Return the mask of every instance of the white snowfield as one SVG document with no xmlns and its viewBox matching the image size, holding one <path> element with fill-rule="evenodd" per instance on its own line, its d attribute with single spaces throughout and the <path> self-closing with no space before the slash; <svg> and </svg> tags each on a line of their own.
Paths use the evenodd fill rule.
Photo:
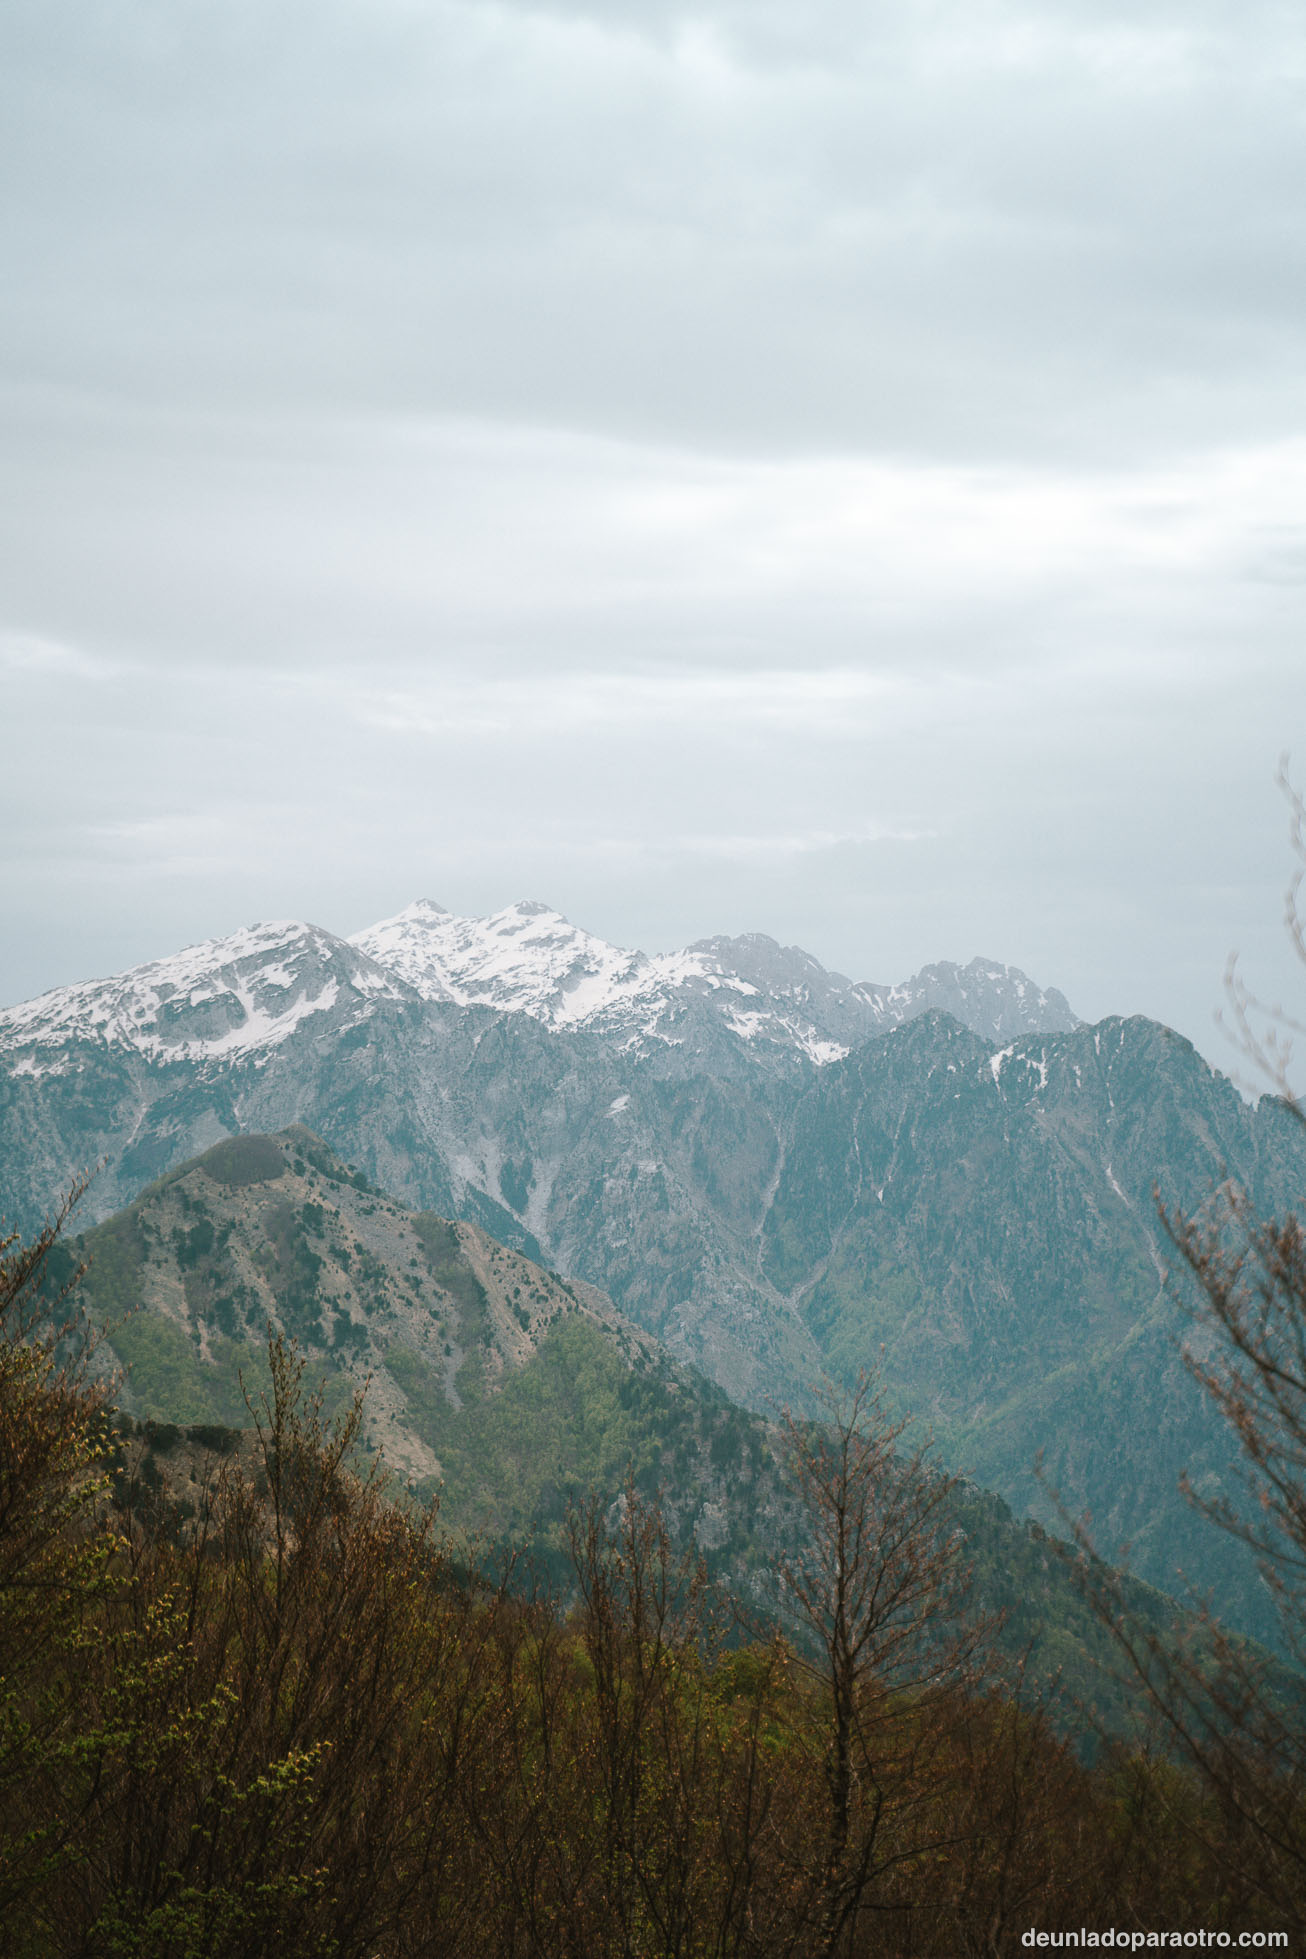
<svg viewBox="0 0 1306 1959">
<path fill-rule="evenodd" d="M 457 917 L 430 900 L 419 900 L 395 916 L 354 935 L 350 942 L 427 998 L 525 1012 L 554 1025 L 575 1025 L 618 1003 L 640 998 L 645 989 L 650 962 L 642 953 L 624 951 L 571 925 L 558 913 L 526 900 L 485 918 Z"/>
<path fill-rule="evenodd" d="M 684 1041 L 687 1020 L 708 1021 L 740 1041 L 800 1050 L 819 1065 L 841 1058 L 855 1042 L 931 1007 L 1017 1017 L 1020 1032 L 1074 1023 L 1066 1003 L 1011 969 L 976 959 L 969 967 L 936 966 L 895 987 L 856 984 L 827 971 L 808 955 L 762 936 L 707 940 L 679 951 L 652 956 L 611 946 L 542 904 L 522 901 L 486 918 L 457 917 L 427 899 L 345 940 L 299 920 L 256 925 L 107 979 L 58 989 L 0 1014 L 0 1053 L 12 1056 L 11 1073 L 46 1073 L 72 1067 L 79 1042 L 134 1051 L 152 1060 L 218 1061 L 265 1056 L 313 1017 L 331 1013 L 335 1030 L 367 1018 L 381 1001 L 431 1001 L 528 1015 L 556 1029 L 591 1028 L 625 1048 Z"/>
<path fill-rule="evenodd" d="M 555 1028 L 588 1026 L 630 1042 L 677 1038 L 673 1022 L 695 996 L 711 999 L 725 1025 L 741 1039 L 771 1038 L 801 1048 L 818 1061 L 836 1058 L 848 1049 L 831 1041 L 807 1018 L 727 967 L 713 951 L 697 946 L 655 956 L 619 948 L 576 927 L 555 910 L 524 900 L 486 918 L 459 918 L 424 899 L 395 916 L 355 935 L 350 942 L 427 998 L 528 1014 Z"/>
<path fill-rule="evenodd" d="M 152 1060 L 201 1060 L 239 1057 L 277 1046 L 310 1016 L 325 1013 L 353 994 L 359 1017 L 378 999 L 411 997 L 405 985 L 334 935 L 298 921 L 281 921 L 248 927 L 109 978 L 58 988 L 0 1014 L 0 1052 L 26 1050 L 13 1072 L 36 1075 L 71 1066 L 71 1051 L 79 1042 L 135 1051 Z"/>
</svg>

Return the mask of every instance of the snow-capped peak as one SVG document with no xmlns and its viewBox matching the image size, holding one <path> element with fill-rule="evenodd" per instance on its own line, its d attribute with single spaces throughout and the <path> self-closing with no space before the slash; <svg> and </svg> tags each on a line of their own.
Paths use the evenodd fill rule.
<svg viewBox="0 0 1306 1959">
<path fill-rule="evenodd" d="M 486 918 L 458 918 L 429 900 L 420 900 L 393 917 L 354 935 L 350 942 L 427 998 L 525 1012 L 557 1026 L 583 1021 L 637 987 L 650 962 L 641 952 L 626 952 L 572 925 L 565 917 L 538 901 L 522 900 Z"/>
<path fill-rule="evenodd" d="M 84 1042 L 133 1050 L 153 1059 L 202 1060 L 232 1058 L 277 1046 L 307 1018 L 343 1006 L 351 1019 L 377 999 L 409 996 L 401 980 L 334 935 L 301 921 L 276 921 L 249 926 L 109 978 L 57 989 L 0 1013 L 0 1052 L 26 1050 L 18 1072 L 46 1072 L 49 1050 Z"/>
<path fill-rule="evenodd" d="M 896 988 L 854 982 L 821 966 L 811 955 L 761 934 L 702 940 L 682 950 L 653 956 L 619 948 L 579 928 L 547 905 L 525 899 L 486 918 L 458 917 L 431 900 L 420 900 L 397 915 L 353 936 L 352 943 L 427 999 L 526 1013 L 554 1027 L 585 1025 L 623 1042 L 684 1039 L 686 1014 L 753 1044 L 761 1040 L 800 1050 L 819 1063 L 835 1060 L 858 1042 L 932 1007 L 953 1013 L 986 1037 L 1075 1025 L 1075 1018 L 1059 993 L 1045 993 L 1017 972 L 977 959 L 966 968 L 934 966 Z"/>
</svg>

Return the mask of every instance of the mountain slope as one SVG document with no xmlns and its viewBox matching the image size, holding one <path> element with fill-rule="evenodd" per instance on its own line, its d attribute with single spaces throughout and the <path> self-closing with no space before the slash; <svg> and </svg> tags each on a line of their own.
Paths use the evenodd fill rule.
<svg viewBox="0 0 1306 1959">
<path fill-rule="evenodd" d="M 291 921 L 252 926 L 107 979 L 59 989 L 0 1013 L 0 1053 L 19 1076 L 67 1071 L 85 1047 L 127 1051 L 151 1060 L 214 1063 L 256 1056 L 279 1044 L 308 1022 L 311 1033 L 337 1032 L 365 1018 L 375 1000 L 410 997 L 404 983 L 343 940 L 310 925 Z"/>
<path fill-rule="evenodd" d="M 110 1356 L 125 1370 L 113 1393 L 124 1414 L 146 1424 L 248 1425 L 266 1381 L 264 1347 L 268 1328 L 293 1338 L 334 1407 L 365 1387 L 365 1438 L 423 1495 L 440 1488 L 445 1524 L 557 1558 L 565 1540 L 567 1509 L 597 1491 L 615 1499 L 629 1482 L 661 1503 L 681 1545 L 693 1545 L 746 1597 L 769 1548 L 793 1535 L 792 1502 L 783 1495 L 770 1425 L 733 1406 L 716 1386 L 677 1364 L 594 1288 L 564 1281 L 472 1226 L 396 1205 L 298 1124 L 278 1134 L 231 1137 L 153 1184 L 126 1209 L 59 1248 L 50 1274 L 57 1283 L 85 1261 L 82 1295 L 90 1318 L 111 1325 Z M 974 1492 L 969 1507 L 984 1529 L 1015 1531 L 1000 1505 Z"/>
<path fill-rule="evenodd" d="M 1168 1590 L 1217 1583 L 1223 1610 L 1268 1637 L 1272 1617 L 1253 1563 L 1231 1540 L 1213 1540 L 1178 1492 L 1184 1471 L 1210 1495 L 1238 1501 L 1235 1441 L 1184 1367 L 1184 1343 L 1206 1339 L 1181 1272 L 1172 1274 L 1155 1194 L 1194 1210 L 1232 1168 L 1267 1209 L 1288 1210 L 1306 1183 L 1306 1153 L 1299 1125 L 1271 1100 L 1255 1111 L 1179 1037 L 1144 1020 L 1112 1021 L 1052 1039 L 1030 1037 L 995 1052 L 949 1020 L 924 1018 L 823 1074 L 799 1108 L 762 1237 L 762 1270 L 801 1314 L 832 1373 L 844 1379 L 878 1352 L 895 1398 L 932 1420 L 946 1453 L 1021 1509 L 1055 1520 L 1054 1490 L 1074 1515 L 1091 1514 L 1099 1541 Z"/>
<path fill-rule="evenodd" d="M 360 1023 L 380 1001 L 449 1003 L 528 1015 L 554 1028 L 586 1027 L 621 1045 L 653 1040 L 678 1046 L 704 1017 L 746 1044 L 761 1041 L 827 1063 L 870 1034 L 932 1008 L 951 1012 L 986 1036 L 1076 1025 L 1061 994 L 1038 988 L 1018 971 L 975 959 L 969 967 L 934 966 L 896 987 L 854 985 L 801 951 L 760 935 L 705 940 L 682 951 L 653 957 L 612 947 L 540 904 L 524 902 L 486 919 L 457 918 L 427 900 L 347 940 L 298 920 L 255 925 L 102 980 L 62 987 L 0 1012 L 0 1062 L 20 1076 L 75 1069 L 85 1049 L 218 1065 L 267 1052 L 304 1026 L 320 1038 Z"/>
<path fill-rule="evenodd" d="M 112 1328 L 110 1344 L 127 1370 L 118 1398 L 127 1412 L 173 1420 L 239 1422 L 246 1413 L 240 1374 L 257 1381 L 268 1326 L 290 1337 L 334 1379 L 337 1396 L 367 1381 L 369 1440 L 417 1482 L 446 1475 L 438 1450 L 442 1427 L 499 1392 L 508 1378 L 536 1357 L 563 1320 L 600 1332 L 626 1364 L 649 1364 L 655 1343 L 620 1316 L 597 1289 L 564 1281 L 494 1241 L 477 1227 L 399 1206 L 341 1162 L 310 1130 L 295 1125 L 277 1136 L 232 1136 L 154 1183 L 129 1208 L 73 1240 L 68 1256 L 89 1263 L 83 1289 L 90 1312 Z"/>
</svg>

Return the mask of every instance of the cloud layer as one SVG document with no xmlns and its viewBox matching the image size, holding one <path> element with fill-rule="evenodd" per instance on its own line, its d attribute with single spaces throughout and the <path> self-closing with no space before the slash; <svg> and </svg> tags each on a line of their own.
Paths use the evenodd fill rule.
<svg viewBox="0 0 1306 1959">
<path fill-rule="evenodd" d="M 0 319 L 0 677 L 8 707 L 0 892 L 12 929 L 0 968 L 6 1000 L 271 912 L 352 928 L 422 892 L 471 911 L 538 894 L 611 936 L 652 948 L 716 929 L 767 929 L 862 977 L 892 980 L 929 958 L 985 953 L 1021 962 L 1088 1012 L 1147 1010 L 1208 1038 L 1224 954 L 1237 943 L 1276 988 L 1282 821 L 1270 778 L 1306 707 L 1306 361 L 1302 357 L 1306 22 L 1289 6 L 861 5 L 461 4 L 14 0 L 0 29 L 7 304 Z"/>
</svg>

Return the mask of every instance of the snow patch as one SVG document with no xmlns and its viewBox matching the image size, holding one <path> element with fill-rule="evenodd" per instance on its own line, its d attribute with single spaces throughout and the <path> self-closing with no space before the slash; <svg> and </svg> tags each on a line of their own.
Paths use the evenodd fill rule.
<svg viewBox="0 0 1306 1959">
<path fill-rule="evenodd" d="M 10 1071 L 13 1077 L 23 1076 L 37 1078 L 61 1075 L 70 1071 L 67 1063 L 56 1059 L 42 1064 L 34 1055 L 28 1054 L 21 1057 Z"/>
<path fill-rule="evenodd" d="M 1014 1052 L 1014 1043 L 990 1057 L 988 1064 L 994 1083 L 999 1085 L 1004 1064 L 1008 1061 Z"/>
<path fill-rule="evenodd" d="M 339 987 L 333 978 L 319 995 L 298 1001 L 281 1014 L 271 1014 L 256 1006 L 249 990 L 241 987 L 235 988 L 235 995 L 244 1012 L 244 1020 L 225 1035 L 213 1040 L 183 1043 L 179 1051 L 189 1054 L 193 1051 L 209 1056 L 219 1056 L 277 1044 L 286 1039 L 304 1019 L 334 1007 L 339 997 Z"/>
</svg>

